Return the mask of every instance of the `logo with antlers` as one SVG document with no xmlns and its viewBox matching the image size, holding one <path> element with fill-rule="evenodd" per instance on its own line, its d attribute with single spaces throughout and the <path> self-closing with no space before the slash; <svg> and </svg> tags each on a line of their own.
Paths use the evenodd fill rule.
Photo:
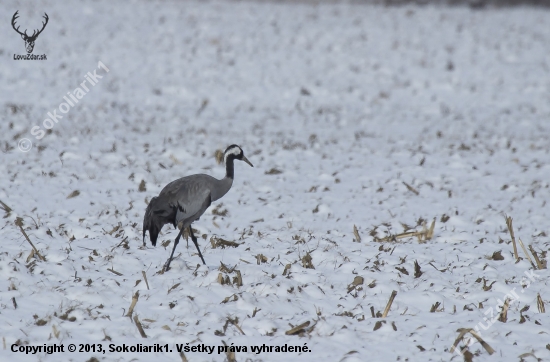
<svg viewBox="0 0 550 362">
<path fill-rule="evenodd" d="M 15 25 L 16 20 L 19 16 L 18 15 L 18 11 L 16 11 L 12 18 L 12 21 L 11 21 L 13 29 L 19 34 L 20 34 L 25 43 L 26 50 L 28 54 L 32 53 L 34 48 L 35 42 L 38 36 L 43 31 L 47 24 L 49 19 L 47 14 L 44 15 L 45 21 L 43 25 L 41 30 L 34 30 L 32 35 L 30 37 L 27 33 L 27 29 L 23 33 L 19 31 L 19 25 L 16 29 L 16 23 Z"/>
</svg>

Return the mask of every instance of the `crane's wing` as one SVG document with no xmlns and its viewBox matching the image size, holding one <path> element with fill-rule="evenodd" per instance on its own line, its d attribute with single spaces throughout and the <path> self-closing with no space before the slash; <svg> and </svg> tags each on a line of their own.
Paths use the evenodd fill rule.
<svg viewBox="0 0 550 362">
<path fill-rule="evenodd" d="M 193 192 L 180 192 L 175 205 L 176 209 L 175 224 L 183 223 L 182 227 L 187 227 L 201 216 L 211 204 L 211 199 L 210 190 L 206 188 L 200 188 Z"/>
<path fill-rule="evenodd" d="M 198 219 L 211 204 L 211 197 L 212 177 L 205 175 L 193 175 L 176 180 L 165 186 L 157 197 L 153 197 L 146 210 L 143 225 L 143 237 L 145 241 L 145 231 L 149 231 L 151 241 L 154 247 L 159 233 L 164 224 L 171 223 L 176 227 L 179 223 L 183 222 L 183 227 L 187 227 L 194 221 Z"/>
<path fill-rule="evenodd" d="M 212 202 L 210 194 L 210 189 L 208 183 L 200 177 L 193 177 L 177 180 L 171 184 L 167 185 L 160 195 L 166 197 L 170 200 L 170 206 L 176 210 L 176 214 L 174 220 L 174 227 L 181 222 L 183 222 L 183 227 L 189 226 L 194 221 L 198 219 L 206 210 Z"/>
<path fill-rule="evenodd" d="M 149 235 L 153 246 L 155 246 L 160 231 L 165 224 L 174 222 L 176 213 L 176 209 L 171 205 L 167 199 L 161 196 L 153 197 L 147 206 L 143 222 L 143 240 L 145 240 L 146 231 L 149 231 Z"/>
</svg>

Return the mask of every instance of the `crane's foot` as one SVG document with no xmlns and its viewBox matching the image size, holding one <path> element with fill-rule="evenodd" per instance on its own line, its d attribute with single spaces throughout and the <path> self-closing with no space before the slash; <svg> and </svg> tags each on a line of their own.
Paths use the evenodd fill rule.
<svg viewBox="0 0 550 362">
<path fill-rule="evenodd" d="M 169 258 L 165 264 L 164 263 L 163 269 L 163 273 L 169 271 L 170 269 L 171 258 L 170 260 Z"/>
</svg>

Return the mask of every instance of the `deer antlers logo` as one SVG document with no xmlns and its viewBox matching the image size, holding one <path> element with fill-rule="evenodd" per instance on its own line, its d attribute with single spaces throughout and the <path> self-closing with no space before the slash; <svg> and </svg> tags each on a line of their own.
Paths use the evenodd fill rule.
<svg viewBox="0 0 550 362">
<path fill-rule="evenodd" d="M 48 15 L 45 13 L 44 17 L 46 22 L 43 22 L 42 30 L 34 30 L 32 35 L 30 37 L 27 33 L 27 29 L 23 33 L 19 31 L 19 25 L 16 29 L 16 23 L 15 25 L 16 20 L 19 16 L 17 10 L 12 18 L 12 21 L 11 21 L 13 29 L 19 34 L 20 34 L 25 43 L 26 50 L 28 54 L 32 53 L 34 48 L 35 42 L 39 34 L 43 31 L 47 24 L 49 19 Z"/>
</svg>

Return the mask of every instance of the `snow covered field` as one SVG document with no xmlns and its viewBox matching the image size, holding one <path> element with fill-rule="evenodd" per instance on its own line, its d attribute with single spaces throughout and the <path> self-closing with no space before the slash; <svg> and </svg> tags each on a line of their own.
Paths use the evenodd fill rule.
<svg viewBox="0 0 550 362">
<path fill-rule="evenodd" d="M 537 296 L 549 305 L 548 270 L 533 267 L 519 244 L 519 238 L 545 263 L 549 247 L 550 145 L 550 11 L 526 7 L 474 10 L 464 7 L 362 5 L 345 3 L 196 1 L 150 1 L 110 2 L 101 0 L 73 2 L 50 1 L 32 2 L 2 2 L 0 162 L 0 239 L 0 359 L 7 361 L 177 361 L 487 361 L 550 360 L 550 319 L 537 305 Z M 194 224 L 207 265 L 201 265 L 193 244 L 180 243 L 170 272 L 160 273 L 177 231 L 166 225 L 155 249 L 141 240 L 143 214 L 148 201 L 171 180 L 198 172 L 222 178 L 225 170 L 215 162 L 214 151 L 238 143 L 255 168 L 237 162 L 234 188 Z M 25 54 L 24 42 L 8 23 L 17 9 L 22 28 L 38 28 L 46 11 L 50 22 L 36 41 L 34 54 L 47 54 L 47 61 L 14 60 L 14 54 Z M 474 328 L 495 352 L 491 357 L 481 343 L 473 343 L 465 356 L 449 352 L 461 328 Z M 64 114 L 64 102 L 94 70 L 101 78 Z M 14 343 L 23 346 L 64 345 L 64 353 L 28 355 L 11 351 Z M 109 346 L 166 346 L 171 352 L 109 352 Z M 427 229 L 436 220 L 432 238 L 421 243 L 417 237 L 394 238 L 401 233 Z M 517 263 L 504 215 L 512 216 L 519 259 Z M 214 352 L 177 352 L 185 345 L 214 347 Z M 283 345 L 307 347 L 309 352 L 274 352 Z M 15 222 L 22 217 L 22 228 L 45 260 L 40 260 Z M 88 352 L 66 352 L 70 344 L 88 344 Z M 217 354 L 223 344 L 241 347 L 241 352 Z M 25 137 L 33 144 L 29 152 L 21 152 L 17 143 Z M 506 322 L 496 320 L 507 297 L 509 302 Z M 273 352 L 253 353 L 252 346 L 273 346 Z M 393 290 L 397 292 L 386 318 L 381 318 Z M 57 109 L 57 124 L 43 123 Z M 457 347 L 462 349 L 472 337 L 468 333 Z M 223 247 L 220 238 L 239 245 Z M 133 296 L 138 299 L 129 318 Z"/>
</svg>

